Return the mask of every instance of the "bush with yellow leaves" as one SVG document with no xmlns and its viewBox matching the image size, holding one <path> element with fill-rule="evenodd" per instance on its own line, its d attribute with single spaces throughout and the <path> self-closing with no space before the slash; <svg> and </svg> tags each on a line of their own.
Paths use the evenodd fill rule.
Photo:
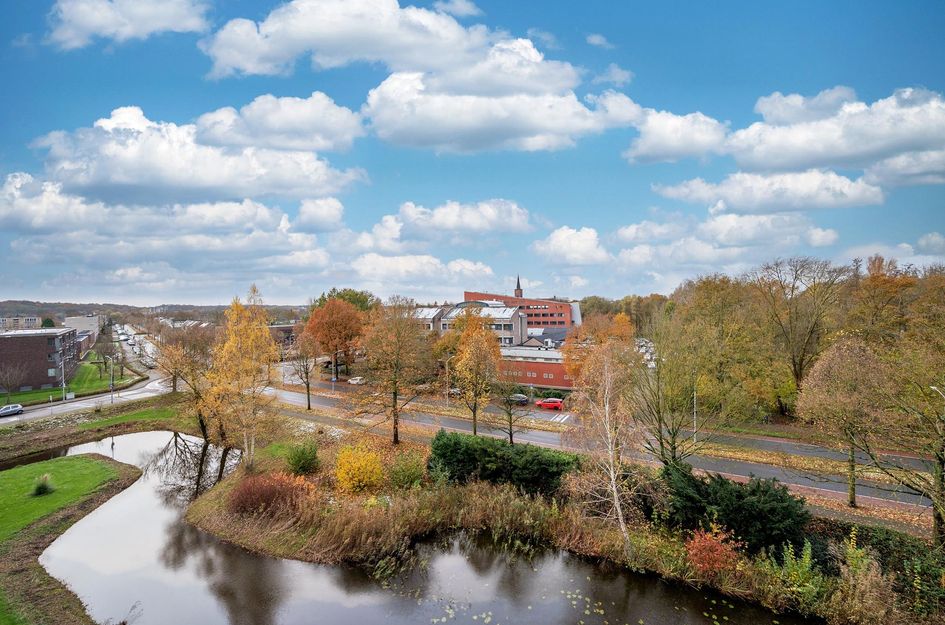
<svg viewBox="0 0 945 625">
<path fill-rule="evenodd" d="M 359 493 L 376 487 L 382 483 L 383 477 L 383 471 L 380 455 L 365 446 L 352 446 L 348 445 L 341 448 L 337 455 L 335 473 L 338 490 L 351 493 Z"/>
</svg>

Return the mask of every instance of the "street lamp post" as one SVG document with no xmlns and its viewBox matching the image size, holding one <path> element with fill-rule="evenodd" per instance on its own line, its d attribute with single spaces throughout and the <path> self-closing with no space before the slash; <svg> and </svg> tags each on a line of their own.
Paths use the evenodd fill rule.
<svg viewBox="0 0 945 625">
<path fill-rule="evenodd" d="M 110 403 L 114 404 L 114 374 L 113 376 L 114 361 L 113 357 L 106 355 L 102 356 L 109 361 L 109 368 L 110 380 L 109 385 L 110 399 Z"/>
<path fill-rule="evenodd" d="M 449 402 L 450 381 L 449 368 L 449 362 L 458 355 L 456 353 L 445 360 L 445 374 L 446 378 L 445 391 L 445 401 Z"/>
</svg>

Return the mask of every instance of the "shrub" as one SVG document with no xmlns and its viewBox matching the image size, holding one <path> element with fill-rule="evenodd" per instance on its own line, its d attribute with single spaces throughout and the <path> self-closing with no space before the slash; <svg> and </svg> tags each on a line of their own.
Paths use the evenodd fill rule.
<svg viewBox="0 0 945 625">
<path fill-rule="evenodd" d="M 838 555 L 840 559 L 840 575 L 835 592 L 830 596 L 825 609 L 827 621 L 832 625 L 881 625 L 907 622 L 897 608 L 896 597 L 891 576 L 884 575 L 879 564 L 866 549 L 857 546 L 857 537 L 855 529 L 849 539 L 844 542 Z"/>
<path fill-rule="evenodd" d="M 712 580 L 721 574 L 735 570 L 739 559 L 738 549 L 742 545 L 733 539 L 731 534 L 712 524 L 709 530 L 697 529 L 686 542 L 687 559 L 694 569 L 705 579 Z"/>
<path fill-rule="evenodd" d="M 43 474 L 36 479 L 33 489 L 33 496 L 42 496 L 54 492 L 55 488 L 51 481 L 51 476 L 48 474 Z"/>
<path fill-rule="evenodd" d="M 930 548 L 925 541 L 902 532 L 877 526 L 860 526 L 846 521 L 817 517 L 808 524 L 807 531 L 811 537 L 823 543 L 842 542 L 855 530 L 858 544 L 871 552 L 883 570 L 894 575 L 896 579 L 895 589 L 905 597 L 912 611 L 922 615 L 941 613 L 945 607 L 945 587 L 942 582 L 945 577 L 945 554 L 941 548 Z M 839 574 L 839 570 L 832 560 L 829 569 L 832 574 Z"/>
<path fill-rule="evenodd" d="M 228 508 L 231 512 L 239 514 L 251 514 L 264 512 L 271 513 L 290 508 L 297 504 L 301 498 L 312 490 L 312 486 L 302 478 L 283 473 L 245 476 L 233 489 L 228 496 Z"/>
<path fill-rule="evenodd" d="M 296 475 L 304 475 L 312 473 L 318 469 L 319 463 L 317 452 L 317 446 L 311 442 L 290 446 L 286 456 L 286 461 L 289 472 Z"/>
<path fill-rule="evenodd" d="M 773 479 L 760 479 L 752 477 L 745 485 L 713 474 L 707 478 L 694 476 L 690 466 L 668 466 L 665 473 L 670 492 L 668 519 L 671 524 L 688 529 L 704 527 L 707 522 L 716 521 L 730 531 L 736 538 L 744 543 L 749 553 L 755 553 L 764 548 L 788 544 L 801 545 L 804 528 L 810 519 L 802 498 L 793 496 L 786 487 Z"/>
<path fill-rule="evenodd" d="M 578 462 L 576 455 L 542 448 L 530 445 L 511 445 L 502 440 L 456 433 L 448 433 L 442 430 L 432 440 L 429 467 L 437 466 L 446 471 L 451 481 L 461 483 L 479 479 L 497 484 L 506 483 L 512 484 L 529 493 L 552 494 L 559 488 L 563 474 L 575 468 Z"/>
<path fill-rule="evenodd" d="M 342 447 L 337 456 L 335 472 L 338 488 L 343 491 L 354 493 L 360 492 L 377 487 L 383 480 L 383 471 L 380 456 L 375 452 L 363 446 L 354 447 L 349 445 Z"/>
<path fill-rule="evenodd" d="M 407 452 L 397 456 L 390 470 L 390 480 L 393 487 L 402 489 L 418 487 L 421 483 L 425 474 L 425 465 L 423 456 L 416 452 Z"/>
<path fill-rule="evenodd" d="M 815 569 L 810 540 L 805 540 L 800 556 L 796 555 L 794 546 L 789 543 L 783 546 L 780 563 L 773 555 L 761 560 L 760 566 L 770 575 L 780 581 L 784 591 L 787 595 L 790 606 L 803 614 L 811 614 L 823 598 L 826 591 L 824 576 Z"/>
</svg>

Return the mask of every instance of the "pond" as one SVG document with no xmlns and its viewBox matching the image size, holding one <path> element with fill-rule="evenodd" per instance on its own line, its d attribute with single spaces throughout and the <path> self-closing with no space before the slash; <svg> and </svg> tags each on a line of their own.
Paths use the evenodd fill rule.
<svg viewBox="0 0 945 625">
<path fill-rule="evenodd" d="M 389 624 L 466 623 L 497 625 L 512 623 L 573 624 L 688 625 L 722 623 L 729 625 L 806 625 L 807 621 L 779 615 L 715 595 L 601 565 L 553 549 L 529 559 L 511 557 L 484 541 L 460 536 L 419 545 L 417 567 L 382 583 L 355 567 L 319 565 L 260 556 L 221 541 L 187 524 L 182 518 L 189 500 L 218 481 L 238 460 L 236 452 L 224 452 L 191 437 L 169 432 L 127 434 L 67 449 L 68 455 L 96 452 L 143 468 L 144 477 L 70 528 L 41 555 L 40 563 L 81 598 L 98 623 L 117 623 L 126 619 L 135 625 L 280 625 L 326 623 Z"/>
</svg>

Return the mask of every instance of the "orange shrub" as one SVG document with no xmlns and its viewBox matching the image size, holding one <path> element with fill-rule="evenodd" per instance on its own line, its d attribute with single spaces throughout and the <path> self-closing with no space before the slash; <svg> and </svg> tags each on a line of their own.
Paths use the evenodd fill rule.
<svg viewBox="0 0 945 625">
<path fill-rule="evenodd" d="M 689 563 L 705 578 L 713 578 L 722 573 L 733 571 L 736 567 L 740 557 L 739 550 L 741 543 L 734 541 L 729 533 L 714 525 L 708 530 L 697 530 L 686 542 L 686 550 Z"/>
<path fill-rule="evenodd" d="M 301 498 L 311 492 L 312 486 L 303 478 L 284 473 L 273 473 L 262 475 L 253 475 L 245 477 L 230 492 L 228 500 L 228 508 L 232 513 L 244 514 L 262 512 L 271 512 L 295 506 Z"/>
<path fill-rule="evenodd" d="M 341 448 L 337 456 L 335 473 L 338 489 L 346 492 L 357 493 L 377 487 L 383 481 L 383 471 L 380 455 L 362 445 L 355 447 L 349 445 Z"/>
</svg>

